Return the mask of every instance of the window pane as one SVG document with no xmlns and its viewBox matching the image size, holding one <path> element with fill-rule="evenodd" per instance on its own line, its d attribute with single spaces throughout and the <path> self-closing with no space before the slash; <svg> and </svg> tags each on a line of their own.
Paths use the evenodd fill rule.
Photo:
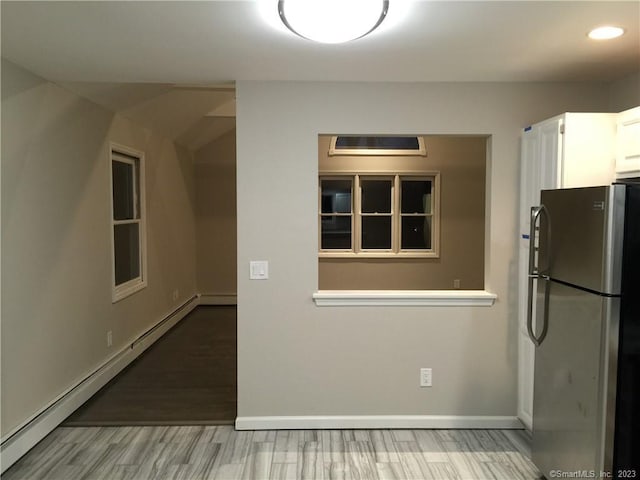
<svg viewBox="0 0 640 480">
<path fill-rule="evenodd" d="M 391 223 L 392 219 L 391 216 L 362 216 L 362 249 L 391 249 L 391 232 L 392 234 Z"/>
<path fill-rule="evenodd" d="M 321 249 L 325 250 L 334 249 L 338 249 L 343 250 L 352 248 L 351 220 L 351 216 L 321 216 Z"/>
<path fill-rule="evenodd" d="M 114 220 L 134 219 L 134 170 L 132 164 L 113 160 L 112 165 L 113 189 L 113 210 Z"/>
<path fill-rule="evenodd" d="M 419 144 L 418 137 L 414 136 L 337 136 L 335 146 L 336 150 L 364 149 L 387 150 L 419 150 Z"/>
<path fill-rule="evenodd" d="M 401 213 L 431 213 L 431 194 L 432 190 L 431 185 L 431 181 L 427 180 L 402 180 L 401 185 Z"/>
<path fill-rule="evenodd" d="M 431 249 L 431 217 L 421 216 L 408 216 L 402 217 L 401 246 L 401 249 L 405 250 L 406 249 L 414 250 L 419 249 Z"/>
<path fill-rule="evenodd" d="M 370 180 L 366 179 L 361 181 L 361 191 L 362 213 L 391 213 L 391 192 L 392 180 Z"/>
<path fill-rule="evenodd" d="M 114 245 L 115 267 L 115 282 L 116 286 L 124 283 L 140 276 L 139 245 L 139 223 L 114 225 Z"/>
<path fill-rule="evenodd" d="M 351 193 L 352 183 L 350 180 L 321 180 L 321 213 L 351 213 L 352 207 Z"/>
</svg>

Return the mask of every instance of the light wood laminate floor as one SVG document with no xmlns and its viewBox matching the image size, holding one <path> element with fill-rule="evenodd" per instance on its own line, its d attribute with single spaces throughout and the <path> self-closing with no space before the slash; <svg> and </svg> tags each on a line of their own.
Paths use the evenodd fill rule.
<svg viewBox="0 0 640 480">
<path fill-rule="evenodd" d="M 324 430 L 236 431 L 230 426 L 135 426 L 129 427 L 62 427 L 55 430 L 2 476 L 2 480 L 143 480 L 174 479 L 178 480 L 289 479 L 403 479 L 474 479 L 533 480 L 541 476 L 529 459 L 526 438 L 518 431 L 492 430 Z"/>
</svg>

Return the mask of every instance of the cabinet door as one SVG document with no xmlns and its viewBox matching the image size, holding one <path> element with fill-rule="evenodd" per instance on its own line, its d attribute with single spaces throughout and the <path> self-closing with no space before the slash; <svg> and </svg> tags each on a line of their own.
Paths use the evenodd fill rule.
<svg viewBox="0 0 640 480">
<path fill-rule="evenodd" d="M 541 164 L 538 190 L 547 189 L 560 188 L 564 186 L 562 183 L 563 169 L 563 162 L 561 161 L 563 148 L 563 137 L 561 133 L 564 123 L 563 117 L 556 117 L 540 124 L 540 160 Z M 538 204 L 539 202 L 539 191 L 538 193 Z"/>
<path fill-rule="evenodd" d="M 531 207 L 540 204 L 540 193 L 542 189 L 556 188 L 560 186 L 558 180 L 562 142 L 560 131 L 563 122 L 559 116 L 549 120 L 525 129 L 522 136 L 521 143 L 520 201 L 520 223 L 521 235 L 529 235 L 529 220 Z"/>
<path fill-rule="evenodd" d="M 541 166 L 539 151 L 540 147 L 540 130 L 535 127 L 528 127 L 523 133 L 521 138 L 520 193 L 520 233 L 525 239 L 529 232 L 529 226 L 530 208 L 535 205 L 539 204 L 540 198 L 540 178 L 541 174 L 540 170 Z"/>
<path fill-rule="evenodd" d="M 636 108 L 619 113 L 617 124 L 617 134 L 616 145 L 617 149 L 616 156 L 616 174 L 618 178 L 624 178 L 640 176 L 640 106 Z"/>
<path fill-rule="evenodd" d="M 560 188 L 568 188 L 607 185 L 613 182 L 615 178 L 615 150 L 616 122 L 617 114 L 603 113 L 565 113 L 562 140 L 562 167 Z"/>
</svg>

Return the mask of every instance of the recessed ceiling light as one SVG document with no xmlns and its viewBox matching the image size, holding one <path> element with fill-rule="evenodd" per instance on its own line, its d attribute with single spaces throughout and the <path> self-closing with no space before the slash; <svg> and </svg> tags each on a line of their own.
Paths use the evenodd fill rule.
<svg viewBox="0 0 640 480">
<path fill-rule="evenodd" d="M 620 27 L 612 26 L 603 26 L 591 30 L 588 34 L 589 38 L 596 40 L 604 40 L 616 38 L 624 34 L 624 29 Z"/>
<path fill-rule="evenodd" d="M 291 31 L 304 38 L 323 43 L 342 43 L 362 37 L 376 29 L 386 17 L 390 0 L 279 0 L 278 9 L 281 20 Z"/>
</svg>

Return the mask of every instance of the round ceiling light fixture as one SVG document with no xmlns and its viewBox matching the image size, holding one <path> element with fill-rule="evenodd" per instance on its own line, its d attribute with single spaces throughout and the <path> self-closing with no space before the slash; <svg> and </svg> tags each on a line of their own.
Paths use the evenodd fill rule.
<svg viewBox="0 0 640 480">
<path fill-rule="evenodd" d="M 588 33 L 589 38 L 596 40 L 606 40 L 616 38 L 624 34 L 624 29 L 620 27 L 614 26 L 603 26 L 601 27 L 595 28 Z"/>
<path fill-rule="evenodd" d="M 390 0 L 278 0 L 278 12 L 283 23 L 294 33 L 304 38 L 322 43 L 342 43 L 360 38 L 370 33 L 380 25 L 387 15 Z"/>
</svg>

